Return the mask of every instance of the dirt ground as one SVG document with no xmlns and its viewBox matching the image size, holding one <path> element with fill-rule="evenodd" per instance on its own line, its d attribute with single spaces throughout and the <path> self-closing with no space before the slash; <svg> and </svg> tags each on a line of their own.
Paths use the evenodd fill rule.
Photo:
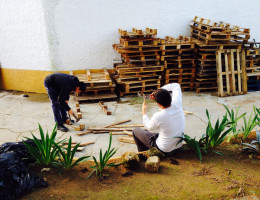
<svg viewBox="0 0 260 200">
<path fill-rule="evenodd" d="M 95 175 L 86 180 L 86 178 L 92 170 L 90 167 L 94 163 L 90 161 L 81 164 L 70 171 L 60 172 L 52 168 L 50 172 L 40 172 L 41 167 L 31 167 L 34 173 L 48 181 L 49 185 L 47 188 L 37 189 L 23 198 L 23 200 L 38 200 L 83 199 L 124 199 L 149 199 L 153 200 L 162 199 L 251 199 L 257 199 L 260 195 L 260 178 L 259 173 L 260 167 L 260 159 L 251 159 L 248 155 L 241 152 L 241 146 L 236 144 L 222 144 L 217 151 L 224 153 L 223 157 L 213 152 L 203 155 L 203 162 L 199 161 L 194 153 L 188 150 L 184 150 L 175 155 L 161 160 L 161 165 L 158 173 L 150 173 L 145 171 L 144 162 L 141 162 L 139 166 L 130 172 L 126 173 L 126 169 L 121 166 L 106 169 L 106 178 L 101 182 Z"/>
</svg>

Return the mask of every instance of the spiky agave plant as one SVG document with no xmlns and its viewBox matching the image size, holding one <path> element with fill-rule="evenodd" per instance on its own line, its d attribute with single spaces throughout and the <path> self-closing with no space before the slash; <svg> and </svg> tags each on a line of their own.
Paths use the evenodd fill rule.
<svg viewBox="0 0 260 200">
<path fill-rule="evenodd" d="M 105 152 L 103 156 L 102 151 L 102 149 L 100 149 L 99 158 L 99 163 L 97 160 L 95 156 L 92 156 L 94 160 L 95 164 L 95 166 L 90 167 L 94 169 L 87 178 L 91 177 L 94 172 L 96 172 L 96 176 L 99 176 L 100 180 L 103 178 L 103 172 L 104 168 L 108 166 L 108 167 L 112 167 L 118 164 L 114 163 L 110 163 L 108 164 L 109 159 L 117 152 L 117 149 L 113 148 L 111 149 L 112 138 L 112 134 L 110 134 L 109 144 L 108 148 Z"/>
<path fill-rule="evenodd" d="M 62 166 L 64 169 L 68 170 L 72 168 L 78 164 L 79 163 L 89 158 L 91 156 L 84 156 L 80 157 L 76 160 L 74 160 L 74 157 L 77 150 L 80 145 L 81 144 L 76 144 L 76 146 L 74 147 L 72 147 L 72 140 L 70 136 L 68 143 L 68 144 L 66 148 L 59 146 L 60 145 L 54 142 L 53 143 L 53 144 L 57 149 L 59 153 L 59 159 L 57 164 L 58 166 Z"/>
<path fill-rule="evenodd" d="M 219 118 L 217 121 L 214 127 L 213 127 L 211 122 L 210 120 L 210 116 L 208 111 L 206 108 L 206 113 L 208 120 L 208 124 L 206 129 L 205 144 L 204 149 L 206 150 L 209 148 L 207 147 L 215 148 L 221 144 L 225 139 L 226 135 L 231 131 L 233 127 L 229 128 L 225 131 L 224 131 L 228 125 L 232 124 L 234 122 L 229 122 L 227 118 L 227 113 L 224 115 L 221 122 L 219 122 Z"/>
<path fill-rule="evenodd" d="M 251 111 L 251 113 L 248 120 L 244 117 L 246 116 L 243 117 L 244 121 L 244 125 L 242 125 L 243 136 L 242 140 L 244 141 L 249 135 L 250 133 L 255 127 L 256 126 L 260 124 L 260 121 L 258 121 L 258 114 L 256 113 L 253 119 L 252 116 L 253 113 Z"/>
<path fill-rule="evenodd" d="M 235 109 L 235 112 L 234 109 L 230 109 L 230 111 L 223 103 L 223 105 L 225 108 L 228 114 L 229 118 L 229 122 L 234 122 L 229 126 L 232 128 L 232 132 L 231 130 L 227 137 L 227 142 L 229 143 L 231 138 L 234 136 L 234 137 L 238 137 L 236 136 L 242 131 L 238 130 L 237 129 L 237 124 L 238 120 L 245 116 L 247 114 L 245 113 L 241 114 L 243 115 L 238 116 L 238 112 L 240 108 L 240 106 Z"/>
<path fill-rule="evenodd" d="M 249 152 L 252 153 L 260 154 L 260 133 L 257 129 L 256 131 L 256 140 L 254 140 L 250 143 L 243 143 L 241 144 L 245 147 L 243 147 L 243 151 Z"/>
<path fill-rule="evenodd" d="M 39 123 L 39 130 L 41 139 L 39 139 L 34 135 L 32 133 L 32 138 L 25 137 L 29 142 L 30 140 L 31 144 L 28 142 L 27 141 L 23 141 L 23 142 L 28 149 L 31 156 L 35 159 L 37 164 L 42 164 L 47 166 L 50 165 L 57 163 L 56 158 L 59 152 L 58 151 L 58 150 L 53 144 L 55 141 L 57 133 L 57 123 L 54 127 L 52 132 L 50 136 L 49 137 L 48 130 L 45 136 L 43 129 Z M 63 142 L 61 141 L 57 143 L 60 144 L 58 143 Z"/>
</svg>

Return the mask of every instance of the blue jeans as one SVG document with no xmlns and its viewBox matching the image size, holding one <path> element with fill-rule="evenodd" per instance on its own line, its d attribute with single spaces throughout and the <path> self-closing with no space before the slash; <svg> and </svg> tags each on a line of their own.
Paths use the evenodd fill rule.
<svg viewBox="0 0 260 200">
<path fill-rule="evenodd" d="M 49 86 L 44 82 L 44 85 L 46 89 L 47 93 L 52 104 L 52 108 L 54 116 L 54 118 L 55 122 L 59 125 L 61 125 L 68 119 L 66 110 L 64 108 L 60 102 L 58 100 L 58 95 L 56 91 L 55 91 L 53 87 Z"/>
</svg>

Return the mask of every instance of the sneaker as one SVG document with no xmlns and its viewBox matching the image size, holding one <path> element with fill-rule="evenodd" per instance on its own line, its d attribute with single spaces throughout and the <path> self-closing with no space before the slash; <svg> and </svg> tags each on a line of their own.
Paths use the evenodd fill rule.
<svg viewBox="0 0 260 200">
<path fill-rule="evenodd" d="M 67 132 L 68 130 L 67 126 L 66 128 L 62 123 L 62 125 L 58 125 L 57 128 L 59 130 L 63 132 Z"/>
</svg>

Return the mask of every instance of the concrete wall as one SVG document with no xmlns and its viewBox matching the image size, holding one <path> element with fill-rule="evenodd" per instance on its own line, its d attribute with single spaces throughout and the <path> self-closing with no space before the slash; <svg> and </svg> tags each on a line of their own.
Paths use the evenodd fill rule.
<svg viewBox="0 0 260 200">
<path fill-rule="evenodd" d="M 133 27 L 144 29 L 145 27 L 158 28 L 158 37 L 164 37 L 168 35 L 176 37 L 180 35 L 190 36 L 190 29 L 189 24 L 195 15 L 218 22 L 223 21 L 245 28 L 251 28 L 251 36 L 260 42 L 260 25 L 259 20 L 260 16 L 259 12 L 260 4 L 260 0 L 216 0 L 212 1 L 202 0 L 133 0 L 107 0 L 90 0 L 86 1 L 78 0 L 63 0 L 57 1 L 47 8 L 52 14 L 53 18 L 57 43 L 56 50 L 58 53 L 56 59 L 57 69 L 62 70 L 93 68 L 104 68 L 102 67 L 112 68 L 112 59 L 118 55 L 112 50 L 112 44 L 119 42 L 119 35 L 117 31 L 119 27 L 129 30 Z"/>
<path fill-rule="evenodd" d="M 0 3 L 0 63 L 2 68 L 15 69 L 40 70 L 51 70 L 50 65 L 48 52 L 48 47 L 45 27 L 43 14 L 43 10 L 41 0 L 1 0 Z"/>
<path fill-rule="evenodd" d="M 108 0 L 5 0 L 0 0 L 0 89 L 29 91 L 34 92 L 44 92 L 43 81 L 45 75 L 57 71 L 63 71 L 89 69 L 112 68 L 113 58 L 120 56 L 112 49 L 112 44 L 119 42 L 118 28 L 130 30 L 134 27 L 141 29 L 148 27 L 158 29 L 158 36 L 163 38 L 167 35 L 178 37 L 179 35 L 190 36 L 190 31 L 189 22 L 196 16 L 202 17 L 214 21 L 224 21 L 245 28 L 251 28 L 251 37 L 260 42 L 260 25 L 259 21 L 260 15 L 259 9 L 260 5 L 260 0 L 215 0 L 213 1 L 201 0 Z"/>
</svg>

